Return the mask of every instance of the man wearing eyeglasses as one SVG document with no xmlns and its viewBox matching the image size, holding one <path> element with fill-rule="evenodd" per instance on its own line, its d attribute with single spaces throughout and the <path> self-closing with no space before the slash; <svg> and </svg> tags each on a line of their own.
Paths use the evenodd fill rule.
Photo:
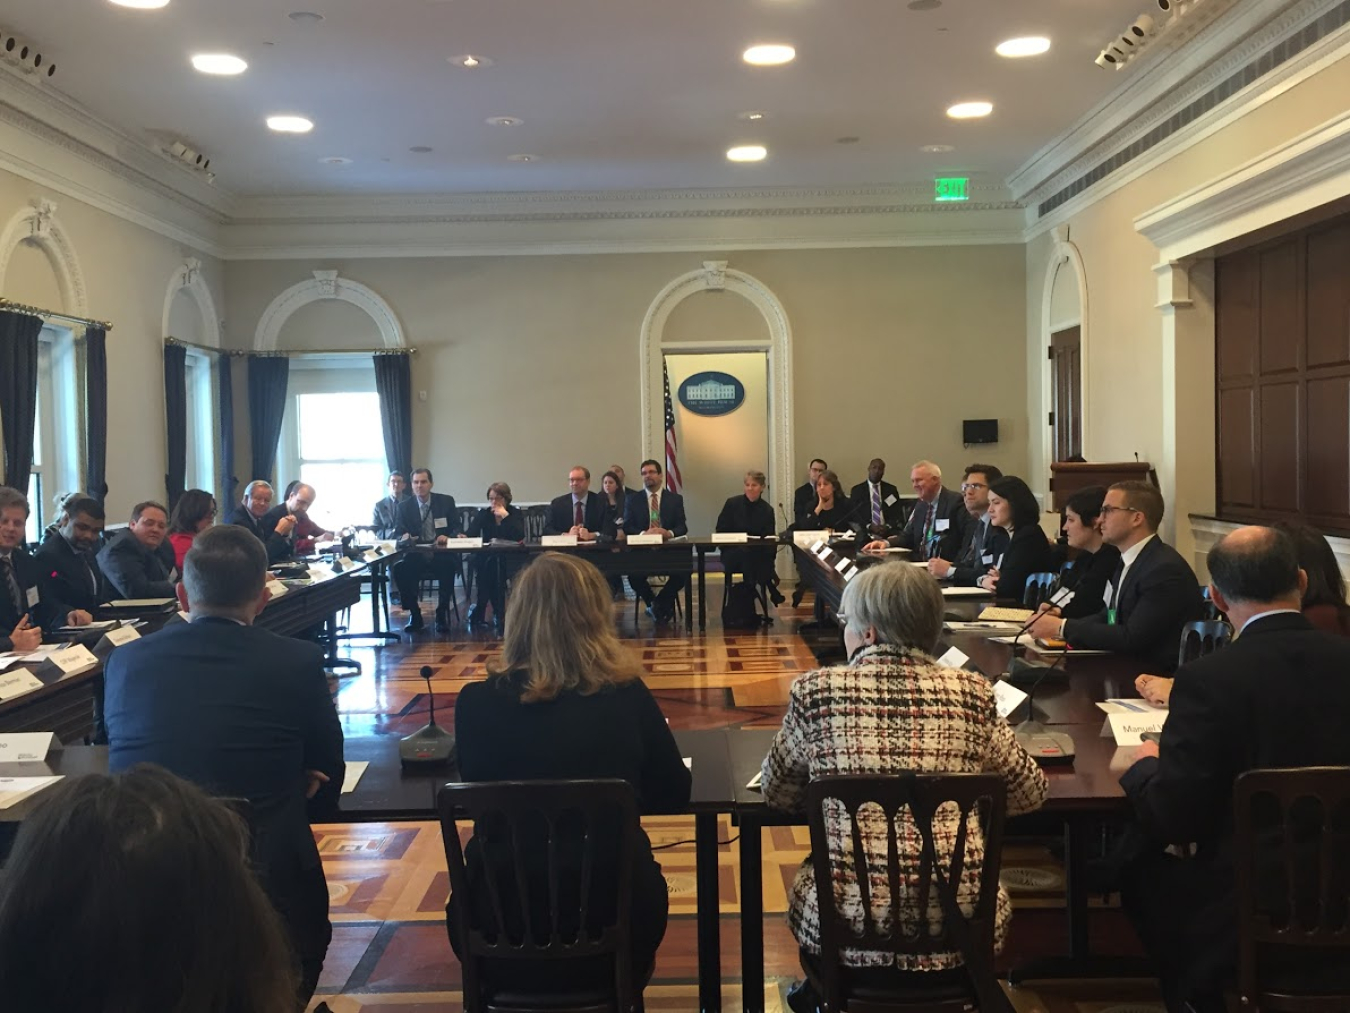
<svg viewBox="0 0 1350 1013">
<path fill-rule="evenodd" d="M 962 495 L 943 486 L 941 469 L 934 462 L 924 460 L 915 464 L 911 470 L 911 485 L 918 500 L 908 522 L 899 534 L 885 541 L 879 540 L 868 543 L 864 548 L 869 550 L 884 549 L 887 545 L 912 549 L 916 562 L 934 558 L 954 559 L 959 556 L 971 523 Z"/>
<path fill-rule="evenodd" d="M 1140 658 L 1154 670 L 1172 671 L 1176 667 L 1182 626 L 1203 616 L 1203 602 L 1196 576 L 1182 556 L 1155 535 L 1163 517 L 1164 503 L 1158 488 L 1146 482 L 1126 481 L 1110 486 L 1101 511 L 1103 541 L 1120 549 L 1121 559 L 1104 595 L 1106 607 L 1096 615 L 1082 619 L 1062 619 L 1051 611 L 1037 619 L 1029 630 L 1037 638 L 1063 637 L 1072 647 L 1110 651 Z"/>
<path fill-rule="evenodd" d="M 928 560 L 927 570 L 935 577 L 952 581 L 956 586 L 974 586 L 1005 553 L 1010 539 L 1006 529 L 992 524 L 988 516 L 989 506 L 989 486 L 1003 477 L 1000 469 L 993 465 L 971 464 L 966 468 L 961 489 L 965 508 L 972 521 L 960 554 L 954 563 L 940 557 Z"/>
</svg>

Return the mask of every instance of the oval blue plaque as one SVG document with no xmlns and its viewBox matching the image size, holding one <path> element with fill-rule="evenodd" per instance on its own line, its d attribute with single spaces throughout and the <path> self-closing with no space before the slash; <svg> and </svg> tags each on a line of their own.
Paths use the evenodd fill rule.
<svg viewBox="0 0 1350 1013">
<path fill-rule="evenodd" d="M 745 400 L 745 389 L 741 381 L 726 373 L 717 371 L 705 371 L 694 374 L 681 383 L 678 390 L 678 399 L 685 408 L 695 414 L 705 416 L 720 416 L 728 414 L 738 408 Z"/>
</svg>

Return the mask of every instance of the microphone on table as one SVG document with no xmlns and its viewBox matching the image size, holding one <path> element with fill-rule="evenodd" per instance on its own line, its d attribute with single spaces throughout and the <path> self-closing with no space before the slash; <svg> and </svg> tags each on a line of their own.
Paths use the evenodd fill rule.
<svg viewBox="0 0 1350 1013">
<path fill-rule="evenodd" d="M 1055 667 L 1029 661 L 1015 656 L 1018 641 L 1040 617 L 1041 613 L 1037 612 L 1018 630 L 1012 641 L 1013 656 L 1009 661 L 1008 681 L 1014 685 L 1031 681 L 1036 685 Z M 1074 599 L 1075 593 L 1072 589 L 1061 588 L 1049 600 L 1050 604 L 1061 609 Z"/>
<path fill-rule="evenodd" d="M 434 695 L 431 684 L 432 667 L 423 665 L 419 674 L 427 681 L 429 713 L 429 721 L 427 725 L 400 740 L 399 751 L 402 766 L 429 766 L 449 763 L 455 757 L 455 740 L 453 734 L 437 725 L 434 712 Z"/>
<path fill-rule="evenodd" d="M 1014 734 L 1020 745 L 1035 759 L 1041 762 L 1071 762 L 1075 754 L 1074 744 L 1071 736 L 1060 732 L 1050 731 L 1039 721 L 1034 719 L 1034 692 L 1068 656 L 1067 646 L 1050 666 L 1035 666 L 1042 669 L 1041 674 L 1029 688 L 1027 702 L 1027 718 L 1014 729 Z"/>
</svg>

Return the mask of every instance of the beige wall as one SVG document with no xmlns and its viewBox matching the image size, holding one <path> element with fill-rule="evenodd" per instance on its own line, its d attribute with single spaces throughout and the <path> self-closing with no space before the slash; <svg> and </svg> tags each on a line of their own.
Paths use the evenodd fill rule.
<svg viewBox="0 0 1350 1013">
<path fill-rule="evenodd" d="M 88 315 L 114 323 L 108 338 L 108 504 L 110 522 L 123 519 L 138 500 L 165 497 L 165 429 L 162 376 L 162 334 L 165 299 L 170 279 L 186 257 L 198 257 L 218 308 L 224 304 L 220 264 L 205 255 L 69 197 L 48 190 L 22 178 L 0 170 L 0 228 L 39 199 L 51 200 L 56 206 L 55 218 L 71 244 L 85 281 Z M 74 308 L 60 305 L 60 293 L 50 261 L 42 250 L 24 242 L 13 257 L 5 277 L 0 280 L 0 296 L 63 312 Z"/>
<path fill-rule="evenodd" d="M 273 297 L 318 269 L 331 269 L 374 290 L 391 305 L 417 355 L 413 360 L 415 457 L 437 471 L 438 486 L 473 501 L 490 480 L 506 479 L 520 501 L 562 494 L 569 465 L 584 462 L 597 473 L 614 460 L 634 474 L 641 455 L 639 336 L 649 306 L 667 282 L 701 265 L 698 255 L 648 254 L 538 257 L 387 259 L 322 262 L 233 262 L 226 265 L 227 309 L 233 340 L 252 331 Z M 826 456 L 847 482 L 859 481 L 871 456 L 885 456 L 902 485 L 911 461 L 930 456 L 957 474 L 968 455 L 961 446 L 961 418 L 998 417 L 1002 443 L 975 455 L 1015 472 L 1027 467 L 1024 337 L 1017 325 L 1025 300 L 1024 258 L 1020 246 L 913 249 L 753 252 L 719 256 L 764 283 L 781 300 L 792 329 L 796 471 L 812 456 Z M 688 299 L 672 313 L 664 342 L 765 336 L 764 320 L 748 301 L 728 292 Z M 297 315 L 281 331 L 285 348 L 377 345 L 375 330 L 344 309 L 342 315 Z"/>
</svg>

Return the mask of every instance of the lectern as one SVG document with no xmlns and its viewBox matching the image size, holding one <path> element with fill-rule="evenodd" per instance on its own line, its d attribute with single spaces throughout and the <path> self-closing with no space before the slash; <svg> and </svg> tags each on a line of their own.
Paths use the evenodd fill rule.
<svg viewBox="0 0 1350 1013">
<path fill-rule="evenodd" d="M 1052 510 L 1061 511 L 1070 497 L 1080 489 L 1094 485 L 1109 486 L 1114 483 L 1124 481 L 1146 481 L 1158 486 L 1156 472 L 1148 462 L 1129 462 L 1107 463 L 1085 462 L 1053 462 L 1051 466 Z"/>
</svg>

